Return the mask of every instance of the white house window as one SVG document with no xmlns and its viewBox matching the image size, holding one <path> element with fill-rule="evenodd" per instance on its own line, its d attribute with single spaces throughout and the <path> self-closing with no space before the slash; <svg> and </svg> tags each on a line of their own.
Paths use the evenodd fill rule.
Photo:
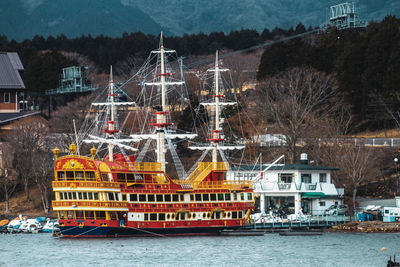
<svg viewBox="0 0 400 267">
<path fill-rule="evenodd" d="M 319 206 L 326 206 L 326 202 L 324 201 L 320 201 L 319 204 Z"/>
<path fill-rule="evenodd" d="M 306 183 L 311 183 L 311 174 L 302 174 L 301 177 L 301 182 Z"/>
<path fill-rule="evenodd" d="M 280 174 L 280 182 L 283 183 L 292 183 L 292 179 L 293 175 L 292 173 L 284 173 Z"/>
<path fill-rule="evenodd" d="M 4 103 L 9 103 L 10 101 L 10 93 L 9 92 L 5 92 L 4 95 Z"/>
<path fill-rule="evenodd" d="M 322 183 L 326 183 L 327 181 L 327 174 L 325 173 L 320 173 L 319 176 L 319 182 Z"/>
</svg>

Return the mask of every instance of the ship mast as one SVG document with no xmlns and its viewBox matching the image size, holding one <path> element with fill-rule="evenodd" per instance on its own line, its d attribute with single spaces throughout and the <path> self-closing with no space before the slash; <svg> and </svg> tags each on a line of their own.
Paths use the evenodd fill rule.
<svg viewBox="0 0 400 267">
<path fill-rule="evenodd" d="M 215 128 L 213 132 L 213 138 L 218 139 L 219 135 L 219 127 L 220 129 L 219 122 L 219 96 L 218 98 L 219 92 L 219 75 L 218 56 L 218 50 L 216 51 L 215 68 L 215 82 L 214 80 L 215 86 Z M 217 162 L 217 152 L 218 152 L 217 148 L 217 144 L 218 143 L 214 142 L 214 146 L 212 152 L 212 162 Z"/>
<path fill-rule="evenodd" d="M 110 77 L 109 86 L 110 94 L 109 92 L 110 102 L 110 119 L 107 123 L 108 127 L 107 136 L 108 139 L 111 139 L 115 131 L 114 126 L 115 121 L 114 118 L 114 84 L 113 79 L 112 66 L 110 66 Z M 109 161 L 113 162 L 113 152 L 114 146 L 112 142 L 108 143 L 108 149 Z"/>
<path fill-rule="evenodd" d="M 220 68 L 218 62 L 218 51 L 216 51 L 215 65 L 213 69 L 209 69 L 208 72 L 214 72 L 214 93 L 210 96 L 215 98 L 213 102 L 202 102 L 201 105 L 206 106 L 210 106 L 214 109 L 215 113 L 215 126 L 210 127 L 213 128 L 210 138 L 205 139 L 210 142 L 209 146 L 189 146 L 190 149 L 195 150 L 204 150 L 211 151 L 212 155 L 212 162 L 218 162 L 218 153 L 220 150 L 222 158 L 224 158 L 222 151 L 227 150 L 232 150 L 243 149 L 245 146 L 227 146 L 221 143 L 226 140 L 221 134 L 220 126 L 221 122 L 220 116 L 221 110 L 221 106 L 231 106 L 236 104 L 236 102 L 225 102 L 220 100 L 220 98 L 225 98 L 224 94 L 220 92 L 219 83 L 220 85 L 220 72 L 230 71 L 225 68 Z"/>
<path fill-rule="evenodd" d="M 164 56 L 163 36 L 161 31 L 160 42 L 160 47 L 161 69 L 161 73 L 159 74 L 161 77 L 161 108 L 160 112 L 156 112 L 157 122 L 166 123 L 166 102 L 165 97 L 166 99 L 165 90 L 165 77 L 166 73 L 165 72 Z M 166 155 L 165 146 L 165 126 L 167 125 L 160 124 L 157 130 L 157 162 L 161 163 L 162 170 L 165 171 L 165 153 Z"/>
</svg>

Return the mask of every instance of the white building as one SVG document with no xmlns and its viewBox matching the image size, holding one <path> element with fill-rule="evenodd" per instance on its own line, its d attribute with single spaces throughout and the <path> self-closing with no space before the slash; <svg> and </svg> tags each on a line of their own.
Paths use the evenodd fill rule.
<svg viewBox="0 0 400 267">
<path fill-rule="evenodd" d="M 248 165 L 232 166 L 227 175 L 227 180 L 254 180 L 253 185 L 255 192 L 259 197 L 260 212 L 265 213 L 271 209 L 283 210 L 287 214 L 298 214 L 301 208 L 304 214 L 317 215 L 323 215 L 326 209 L 333 205 L 342 205 L 343 199 L 344 189 L 336 188 L 331 179 L 331 172 L 339 169 L 323 166 L 309 165 L 306 161 L 302 161 L 302 164 L 275 164 L 265 171 L 261 171 L 265 169 L 270 165 Z M 260 178 L 260 171 L 262 174 Z"/>
</svg>

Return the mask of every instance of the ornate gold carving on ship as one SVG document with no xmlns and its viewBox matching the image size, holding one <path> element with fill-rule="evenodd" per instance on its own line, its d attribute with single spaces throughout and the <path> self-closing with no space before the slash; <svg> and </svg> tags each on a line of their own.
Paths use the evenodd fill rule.
<svg viewBox="0 0 400 267">
<path fill-rule="evenodd" d="M 62 169 L 69 169 L 78 170 L 82 170 L 84 169 L 84 165 L 81 163 L 75 160 L 72 159 L 68 161 L 63 165 Z"/>
</svg>

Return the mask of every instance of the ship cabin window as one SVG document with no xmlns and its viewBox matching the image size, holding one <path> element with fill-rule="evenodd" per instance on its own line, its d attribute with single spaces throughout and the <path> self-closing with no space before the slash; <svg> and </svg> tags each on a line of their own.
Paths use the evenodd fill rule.
<svg viewBox="0 0 400 267">
<path fill-rule="evenodd" d="M 89 180 L 94 181 L 95 179 L 95 173 L 92 171 L 85 171 L 85 176 L 87 180 Z"/>
<path fill-rule="evenodd" d="M 222 193 L 218 193 L 218 201 L 223 201 L 224 199 L 224 194 Z"/>
<path fill-rule="evenodd" d="M 85 218 L 88 219 L 95 219 L 94 214 L 94 212 L 92 211 L 85 211 Z"/>
<path fill-rule="evenodd" d="M 74 211 L 69 210 L 68 212 L 67 210 L 67 218 L 70 219 L 74 219 Z"/>
<path fill-rule="evenodd" d="M 195 194 L 195 197 L 196 201 L 202 201 L 202 199 L 201 194 Z"/>
<path fill-rule="evenodd" d="M 216 194 L 210 194 L 210 200 L 212 201 L 216 201 Z"/>
<path fill-rule="evenodd" d="M 153 194 L 149 194 L 148 196 L 147 194 L 147 198 L 148 202 L 154 202 L 155 200 L 155 196 Z"/>
<path fill-rule="evenodd" d="M 144 215 L 144 220 L 146 221 L 150 220 L 148 218 L 148 214 L 146 212 Z"/>
<path fill-rule="evenodd" d="M 111 220 L 118 220 L 118 216 L 117 212 L 113 211 L 110 211 L 109 214 Z"/>
<path fill-rule="evenodd" d="M 252 198 L 253 200 L 252 193 L 248 193 L 248 200 L 252 200 Z"/>
<path fill-rule="evenodd" d="M 168 195 L 164 195 L 165 202 L 171 202 L 171 195 L 167 194 Z"/>
<path fill-rule="evenodd" d="M 59 199 L 62 200 L 63 200 L 64 194 L 62 192 L 58 193 L 59 195 Z"/>
<path fill-rule="evenodd" d="M 82 192 L 78 192 L 78 199 L 81 200 L 83 199 L 82 194 Z"/>
<path fill-rule="evenodd" d="M 126 194 L 122 194 L 122 201 L 127 201 L 127 197 Z"/>
<path fill-rule="evenodd" d="M 140 174 L 135 174 L 134 177 L 136 181 L 143 181 L 143 176 Z"/>
<path fill-rule="evenodd" d="M 243 213 L 244 212 L 240 211 L 238 213 L 238 218 L 243 218 Z"/>
<path fill-rule="evenodd" d="M 89 200 L 93 200 L 93 193 L 91 192 L 88 193 L 88 198 Z"/>
<path fill-rule="evenodd" d="M 125 173 L 117 173 L 117 182 L 124 183 L 126 182 L 126 177 Z"/>
<path fill-rule="evenodd" d="M 146 202 L 146 195 L 144 194 L 139 194 L 139 202 Z"/>
<path fill-rule="evenodd" d="M 94 200 L 98 200 L 99 199 L 98 194 L 96 191 L 94 194 L 93 192 L 93 196 Z M 126 198 L 126 195 L 125 196 Z"/>
<path fill-rule="evenodd" d="M 159 194 L 157 195 L 156 196 L 156 201 L 159 202 L 163 202 L 163 195 Z"/>
<path fill-rule="evenodd" d="M 241 193 L 240 195 L 241 197 L 242 202 L 244 199 L 244 193 Z"/>
<path fill-rule="evenodd" d="M 88 199 L 87 192 L 83 192 L 83 199 Z"/>
<path fill-rule="evenodd" d="M 106 218 L 106 212 L 104 211 L 95 211 L 95 213 L 96 219 L 101 220 L 105 220 Z"/>
<path fill-rule="evenodd" d="M 236 202 L 237 198 L 237 193 L 233 193 L 233 200 L 235 200 Z"/>
<path fill-rule="evenodd" d="M 134 175 L 132 174 L 126 174 L 126 180 L 128 183 L 133 182 L 134 182 Z"/>
<path fill-rule="evenodd" d="M 181 212 L 177 214 L 176 219 L 177 220 L 185 220 L 185 219 L 186 215 L 185 217 L 186 213 L 182 212 Z"/>
<path fill-rule="evenodd" d="M 84 211 L 80 210 L 78 210 L 75 212 L 76 218 L 77 219 L 79 220 L 80 219 L 85 219 L 84 216 Z"/>
<path fill-rule="evenodd" d="M 194 195 L 192 194 L 190 194 L 190 201 L 194 201 Z"/>
<path fill-rule="evenodd" d="M 59 219 L 65 219 L 65 211 L 59 211 L 58 216 L 59 214 Z"/>
<path fill-rule="evenodd" d="M 209 194 L 203 194 L 202 197 L 203 197 L 203 201 L 209 201 Z"/>
<path fill-rule="evenodd" d="M 178 195 L 180 196 L 180 201 L 184 201 L 184 195 L 182 194 Z"/>
<path fill-rule="evenodd" d="M 159 213 L 158 215 L 159 219 L 158 217 L 159 221 L 164 221 L 165 219 L 165 213 Z"/>
<path fill-rule="evenodd" d="M 213 219 L 220 219 L 221 215 L 221 212 L 214 212 L 213 215 Z"/>
<path fill-rule="evenodd" d="M 131 197 L 129 197 L 131 202 L 136 202 L 138 199 L 137 194 L 130 194 L 129 196 Z"/>
<path fill-rule="evenodd" d="M 236 211 L 232 211 L 232 219 L 237 219 L 237 215 L 238 215 Z"/>
<path fill-rule="evenodd" d="M 65 172 L 63 171 L 58 171 L 57 174 L 58 180 L 61 181 L 66 179 L 65 174 Z"/>
<path fill-rule="evenodd" d="M 177 194 L 173 194 L 172 197 L 172 198 L 174 202 L 178 202 L 179 200 L 179 198 Z"/>
<path fill-rule="evenodd" d="M 101 177 L 102 175 L 102 180 L 104 181 L 108 181 L 108 177 L 107 173 L 102 173 Z"/>
<path fill-rule="evenodd" d="M 153 221 L 157 221 L 157 213 L 151 213 L 150 216 L 150 220 Z"/>
<path fill-rule="evenodd" d="M 114 193 L 108 193 L 108 200 L 111 201 L 115 201 Z"/>
<path fill-rule="evenodd" d="M 84 180 L 84 172 L 82 171 L 77 171 L 76 170 L 75 175 L 76 180 Z"/>
<path fill-rule="evenodd" d="M 231 201 L 231 197 L 230 193 L 226 193 L 225 196 L 225 200 L 229 201 L 230 199 Z"/>
<path fill-rule="evenodd" d="M 72 199 L 72 192 L 68 192 L 68 199 Z"/>
<path fill-rule="evenodd" d="M 74 192 L 72 193 L 72 197 L 74 200 L 77 199 L 77 194 L 78 193 Z"/>
<path fill-rule="evenodd" d="M 66 171 L 66 180 L 74 180 L 74 172 L 72 171 Z"/>
</svg>

